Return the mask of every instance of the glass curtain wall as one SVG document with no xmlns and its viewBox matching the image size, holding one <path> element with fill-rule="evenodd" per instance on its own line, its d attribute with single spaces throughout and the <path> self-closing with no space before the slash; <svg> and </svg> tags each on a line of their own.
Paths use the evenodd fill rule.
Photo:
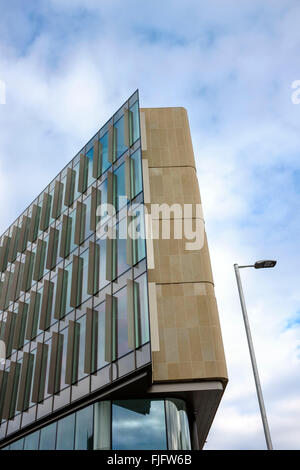
<svg viewBox="0 0 300 470">
<path fill-rule="evenodd" d="M 191 444 L 188 417 L 185 403 L 182 399 L 145 399 L 106 401 L 99 401 L 42 428 L 11 444 L 4 449 L 17 450 L 89 450 L 93 449 L 100 450 L 162 450 L 166 449 L 175 450 L 191 450 Z"/>
</svg>

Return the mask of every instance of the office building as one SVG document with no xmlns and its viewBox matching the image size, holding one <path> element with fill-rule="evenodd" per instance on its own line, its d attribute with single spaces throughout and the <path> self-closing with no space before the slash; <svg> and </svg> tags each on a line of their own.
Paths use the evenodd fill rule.
<svg viewBox="0 0 300 470">
<path fill-rule="evenodd" d="M 7 230 L 0 239 L 0 339 L 6 344 L 5 359 L 0 366 L 0 449 L 202 449 L 227 382 L 227 374 L 217 307 L 187 113 L 183 108 L 140 108 L 136 91 Z"/>
</svg>

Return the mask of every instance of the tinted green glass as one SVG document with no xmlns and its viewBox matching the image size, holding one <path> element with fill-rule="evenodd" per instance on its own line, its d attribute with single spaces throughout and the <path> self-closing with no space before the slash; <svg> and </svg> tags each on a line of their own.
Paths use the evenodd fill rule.
<svg viewBox="0 0 300 470">
<path fill-rule="evenodd" d="M 56 450 L 70 450 L 74 449 L 74 442 L 75 420 L 75 413 L 74 413 L 58 421 L 57 426 L 57 437 Z"/>
<path fill-rule="evenodd" d="M 117 238 L 114 244 L 114 251 L 117 252 L 113 254 L 116 258 L 116 262 L 117 268 L 116 277 L 119 277 L 123 273 L 131 267 L 127 263 L 127 221 L 124 217 L 117 226 Z"/>
<path fill-rule="evenodd" d="M 89 450 L 93 449 L 93 405 L 91 405 L 81 410 L 76 413 L 76 421 L 75 442 L 75 450 Z"/>
<path fill-rule="evenodd" d="M 78 190 L 79 171 L 80 166 L 79 162 L 78 162 L 73 169 L 75 171 L 75 175 L 74 192 L 74 201 L 79 197 L 81 193 Z"/>
<path fill-rule="evenodd" d="M 74 371 L 73 378 L 74 382 L 82 378 L 87 375 L 84 371 L 85 346 L 86 319 L 86 316 L 82 316 L 79 320 L 76 321 L 75 335 L 74 342 L 73 367 Z"/>
<path fill-rule="evenodd" d="M 124 142 L 124 117 L 121 117 L 114 126 L 114 151 L 115 159 L 118 159 L 127 149 L 127 147 Z"/>
<path fill-rule="evenodd" d="M 87 170 L 88 174 L 87 181 L 87 187 L 89 187 L 95 180 L 95 178 L 93 178 L 93 155 L 94 151 L 93 147 L 87 152 L 86 156 L 88 159 Z"/>
<path fill-rule="evenodd" d="M 138 102 L 137 102 L 132 106 L 130 107 L 131 117 L 131 128 L 132 144 L 140 137 L 139 118 L 139 111 Z"/>
<path fill-rule="evenodd" d="M 171 399 L 166 401 L 166 413 L 167 425 L 168 445 L 169 449 L 176 450 L 191 450 L 191 444 L 188 419 L 185 402 L 180 399 Z"/>
<path fill-rule="evenodd" d="M 124 288 L 114 295 L 114 297 L 116 300 L 115 304 L 116 312 L 117 341 L 117 357 L 120 357 L 126 354 L 130 351 L 128 344 L 128 327 L 127 304 L 127 290 L 128 289 Z"/>
<path fill-rule="evenodd" d="M 24 438 L 24 450 L 37 450 L 39 445 L 39 438 L 40 432 L 39 430 L 35 432 L 30 434 Z"/>
<path fill-rule="evenodd" d="M 100 141 L 102 152 L 102 173 L 104 173 L 111 165 L 111 164 L 108 159 L 108 132 L 106 132 L 106 134 L 102 137 L 101 137 L 99 141 Z"/>
<path fill-rule="evenodd" d="M 55 448 L 56 435 L 57 423 L 56 422 L 44 427 L 41 429 L 40 438 L 39 450 L 54 450 Z"/>
<path fill-rule="evenodd" d="M 24 443 L 24 439 L 20 439 L 14 442 L 10 445 L 10 450 L 23 450 Z"/>
<path fill-rule="evenodd" d="M 131 157 L 130 161 L 131 163 L 131 198 L 133 198 L 137 196 L 142 190 L 142 169 L 141 152 L 139 148 Z"/>
<path fill-rule="evenodd" d="M 116 212 L 126 205 L 128 201 L 126 196 L 125 177 L 125 164 L 122 164 L 118 169 L 114 171 L 114 185 L 113 189 L 114 197 L 113 202 Z"/>
<path fill-rule="evenodd" d="M 81 260 L 82 270 L 82 284 L 81 282 L 82 287 L 82 291 L 81 302 L 85 302 L 90 295 L 87 290 L 88 286 L 88 266 L 89 254 L 89 250 L 87 250 L 83 253 L 82 253 L 80 257 L 82 261 Z M 78 288 L 79 290 L 80 288 L 80 284 Z"/>
<path fill-rule="evenodd" d="M 106 365 L 107 363 L 105 360 L 105 302 L 104 302 L 97 307 L 96 306 L 97 314 L 98 314 L 97 321 L 97 369 L 99 369 Z"/>
<path fill-rule="evenodd" d="M 135 314 L 136 330 L 139 334 L 137 336 L 137 347 L 148 342 L 150 338 L 149 337 L 149 325 L 148 302 L 148 293 L 147 278 L 146 273 L 135 280 L 134 287 L 134 302 Z"/>
</svg>

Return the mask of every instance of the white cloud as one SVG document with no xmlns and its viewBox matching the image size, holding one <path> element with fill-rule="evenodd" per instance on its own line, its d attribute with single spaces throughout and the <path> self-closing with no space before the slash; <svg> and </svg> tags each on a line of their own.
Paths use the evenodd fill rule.
<svg viewBox="0 0 300 470">
<path fill-rule="evenodd" d="M 296 1 L 263 5 L 259 2 L 243 1 L 237 10 L 235 1 L 202 3 L 195 0 L 188 2 L 129 2 L 112 1 L 52 0 L 42 3 L 36 14 L 42 16 L 33 24 L 29 14 L 17 15 L 17 37 L 10 26 L 13 16 L 6 10 L 8 24 L 1 38 L 0 78 L 7 83 L 7 105 L 0 107 L 0 226 L 4 230 L 75 154 L 130 93 L 140 87 L 142 106 L 185 106 L 189 114 L 212 261 L 230 381 L 208 438 L 207 449 L 264 448 L 264 440 L 233 270 L 233 262 L 246 263 L 267 257 L 278 258 L 278 266 L 273 270 L 248 270 L 242 273 L 245 293 L 273 440 L 276 448 L 299 448 L 299 326 L 284 330 L 288 320 L 299 310 L 299 198 L 300 182 L 294 176 L 299 167 L 299 138 L 300 107 L 291 104 L 291 82 L 300 77 L 297 60 L 299 47 L 298 28 L 299 7 Z"/>
</svg>

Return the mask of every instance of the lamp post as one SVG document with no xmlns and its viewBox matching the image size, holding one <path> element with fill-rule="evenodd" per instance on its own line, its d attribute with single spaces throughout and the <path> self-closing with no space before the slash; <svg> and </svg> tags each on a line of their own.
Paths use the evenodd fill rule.
<svg viewBox="0 0 300 470">
<path fill-rule="evenodd" d="M 234 268 L 236 277 L 240 300 L 243 316 L 246 333 L 253 371 L 258 399 L 264 431 L 267 446 L 268 450 L 273 450 L 272 442 L 269 428 L 267 418 L 263 397 L 259 376 L 257 366 L 250 328 L 245 301 L 242 287 L 240 274 L 239 269 L 243 268 L 252 267 L 256 269 L 267 268 L 272 268 L 276 265 L 276 261 L 272 260 L 262 260 L 257 262 L 253 265 L 249 265 L 239 266 L 238 264 L 234 264 Z"/>
</svg>

